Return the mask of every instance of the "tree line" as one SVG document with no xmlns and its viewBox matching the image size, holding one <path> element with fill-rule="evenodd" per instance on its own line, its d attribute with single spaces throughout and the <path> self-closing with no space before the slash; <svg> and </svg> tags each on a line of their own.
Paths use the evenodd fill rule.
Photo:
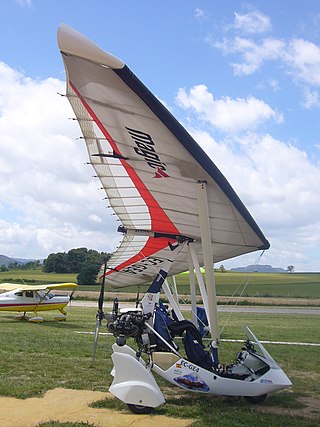
<svg viewBox="0 0 320 427">
<path fill-rule="evenodd" d="M 42 265 L 40 260 L 37 260 L 33 261 L 29 261 L 25 263 L 16 262 L 12 262 L 7 265 L 9 266 L 1 265 L 0 267 L 0 271 L 4 272 L 6 271 L 19 269 L 22 270 L 38 269 L 41 268 Z"/>
<path fill-rule="evenodd" d="M 72 249 L 68 252 L 51 253 L 44 261 L 43 266 L 43 271 L 49 273 L 71 273 L 75 274 L 78 273 L 77 278 L 78 284 L 94 284 L 101 265 L 110 258 L 111 254 L 104 252 L 99 252 L 93 249 L 81 248 Z"/>
<path fill-rule="evenodd" d="M 111 254 L 104 252 L 99 252 L 95 250 L 91 249 L 83 248 L 76 248 L 66 252 L 50 253 L 43 263 L 43 271 L 49 273 L 79 273 L 84 266 L 90 264 L 90 265 L 95 264 L 100 267 L 104 262 L 110 258 Z"/>
<path fill-rule="evenodd" d="M 77 274 L 77 278 L 78 284 L 95 284 L 98 273 L 101 266 L 103 264 L 110 258 L 111 254 L 104 252 L 99 252 L 95 250 L 82 247 L 82 248 L 71 249 L 70 251 L 66 252 L 50 253 L 43 263 L 39 260 L 32 261 L 24 263 L 14 262 L 10 263 L 8 267 L 4 266 L 0 266 L 0 271 L 6 271 L 14 269 L 26 270 L 35 269 L 40 269 L 47 273 L 66 273 Z"/>
</svg>

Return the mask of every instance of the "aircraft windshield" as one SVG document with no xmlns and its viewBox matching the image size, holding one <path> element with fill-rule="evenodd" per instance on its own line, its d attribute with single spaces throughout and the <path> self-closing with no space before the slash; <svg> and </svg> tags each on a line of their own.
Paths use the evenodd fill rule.
<svg viewBox="0 0 320 427">
<path fill-rule="evenodd" d="M 277 366 L 278 366 L 274 359 L 272 357 L 263 346 L 259 340 L 256 337 L 247 325 L 245 325 L 244 328 L 247 338 L 254 346 L 254 348 L 257 354 L 267 359 Z"/>
<path fill-rule="evenodd" d="M 42 299 L 50 299 L 55 295 L 52 292 L 42 291 L 38 291 L 38 296 Z"/>
</svg>

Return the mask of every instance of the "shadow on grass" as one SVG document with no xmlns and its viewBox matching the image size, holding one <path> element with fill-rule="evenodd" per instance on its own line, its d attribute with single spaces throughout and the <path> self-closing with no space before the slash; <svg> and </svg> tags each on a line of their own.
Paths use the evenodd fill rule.
<svg viewBox="0 0 320 427">
<path fill-rule="evenodd" d="M 299 399 L 302 395 L 297 393 L 284 391 L 283 392 L 270 395 L 266 401 L 265 400 L 264 406 L 269 407 L 276 407 L 290 409 L 301 409 L 306 407 L 306 405 L 302 403 Z"/>
</svg>

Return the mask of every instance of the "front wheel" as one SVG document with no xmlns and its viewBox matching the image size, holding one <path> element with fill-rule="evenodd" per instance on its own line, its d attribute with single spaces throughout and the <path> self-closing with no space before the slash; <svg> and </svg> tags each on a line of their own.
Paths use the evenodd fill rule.
<svg viewBox="0 0 320 427">
<path fill-rule="evenodd" d="M 137 414 L 150 414 L 153 410 L 153 408 L 151 407 L 139 405 L 131 404 L 127 404 L 129 410 L 134 413 Z"/>
<path fill-rule="evenodd" d="M 252 404 L 259 404 L 265 401 L 266 400 L 268 395 L 266 394 L 258 396 L 246 396 L 245 399 L 248 402 Z"/>
</svg>

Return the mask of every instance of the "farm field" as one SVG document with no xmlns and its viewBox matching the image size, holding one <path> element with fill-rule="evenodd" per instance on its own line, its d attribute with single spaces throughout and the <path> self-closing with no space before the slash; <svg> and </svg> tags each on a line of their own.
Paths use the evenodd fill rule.
<svg viewBox="0 0 320 427">
<path fill-rule="evenodd" d="M 46 320 L 42 325 L 16 321 L 11 313 L 0 313 L 1 342 L 0 353 L 1 360 L 0 371 L 0 396 L 11 396 L 24 399 L 30 397 L 42 396 L 46 391 L 59 387 L 71 389 L 107 391 L 111 381 L 111 346 L 114 341 L 112 337 L 100 336 L 95 365 L 90 368 L 93 348 L 93 335 L 77 333 L 95 331 L 95 309 L 71 307 L 68 311 L 68 321 L 64 323 L 54 322 L 52 313 L 48 312 L 45 316 Z M 157 409 L 155 414 L 173 417 L 184 417 L 194 419 L 197 426 L 242 426 L 246 425 L 275 426 L 316 426 L 320 416 L 320 347 L 279 345 L 266 344 L 267 349 L 282 367 L 294 384 L 292 388 L 271 395 L 263 405 L 250 405 L 241 399 L 190 394 L 158 379 L 167 400 L 167 404 Z M 270 316 L 263 314 L 233 314 L 223 331 L 221 339 L 245 339 L 240 327 L 246 322 L 261 340 L 269 340 L 320 343 L 320 317 L 315 315 L 276 315 Z M 220 360 L 230 364 L 242 343 L 221 343 Z M 114 399 L 104 399 L 94 406 L 102 408 L 111 408 L 122 413 L 127 413 L 126 405 Z M 66 424 L 65 427 L 93 426 L 85 422 L 81 424 Z M 65 424 L 44 423 L 43 427 L 59 427 Z M 228 315 L 223 313 L 219 316 L 222 325 L 226 320 Z M 104 327 L 101 332 L 107 332 Z"/>
<path fill-rule="evenodd" d="M 305 298 L 309 299 L 320 298 L 320 273 L 298 273 L 288 274 L 258 273 L 219 272 L 215 273 L 216 281 L 217 296 L 228 296 L 232 295 L 246 297 L 266 297 Z M 0 282 L 7 282 L 22 283 L 22 281 L 32 284 L 71 282 L 76 282 L 76 274 L 63 274 L 45 273 L 40 270 L 12 270 L 8 272 L 0 272 Z M 179 294 L 189 294 L 188 275 L 184 273 L 176 276 L 176 280 Z M 80 291 L 86 291 L 100 292 L 100 285 L 94 286 L 79 286 L 76 297 L 81 297 Z M 136 293 L 138 289 L 136 286 L 129 288 L 122 288 L 120 292 L 127 292 Z M 105 292 L 114 292 L 114 290 L 107 287 Z M 139 290 L 142 292 L 147 286 L 141 286 Z"/>
<path fill-rule="evenodd" d="M 4 272 L 0 272 L 0 282 L 8 282 L 21 283 L 24 281 L 30 284 L 55 283 L 70 282 L 76 282 L 76 274 L 64 274 L 46 273 L 41 270 L 22 270 L 18 269 L 16 270 L 11 270 Z"/>
</svg>

